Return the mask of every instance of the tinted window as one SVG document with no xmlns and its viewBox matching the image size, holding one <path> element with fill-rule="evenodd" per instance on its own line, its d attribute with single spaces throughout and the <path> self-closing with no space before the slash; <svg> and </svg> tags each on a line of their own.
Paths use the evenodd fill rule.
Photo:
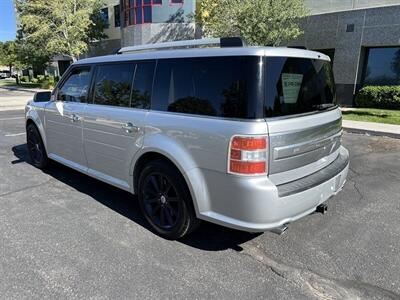
<svg viewBox="0 0 400 300">
<path fill-rule="evenodd" d="M 154 108 L 158 110 L 215 116 L 238 118 L 255 118 L 259 117 L 257 113 L 258 99 L 263 99 L 262 58 L 258 57 L 217 57 L 213 58 L 177 59 L 159 60 L 158 64 L 153 93 Z"/>
<path fill-rule="evenodd" d="M 105 28 L 109 28 L 109 17 L 108 8 L 102 8 L 100 12 L 100 16 Z"/>
<path fill-rule="evenodd" d="M 270 117 L 281 116 L 311 112 L 336 103 L 335 90 L 334 82 L 331 67 L 329 62 L 319 60 L 296 58 L 275 57 L 266 59 L 266 89 L 265 116 Z"/>
<path fill-rule="evenodd" d="M 120 12 L 120 5 L 115 5 L 114 8 L 114 26 L 116 27 L 120 27 L 121 22 L 119 21 L 121 21 Z"/>
<path fill-rule="evenodd" d="M 143 63 L 138 63 L 136 69 L 134 82 L 132 94 L 131 106 L 135 108 L 150 109 L 151 95 L 155 64 L 154 62 L 145 62 Z"/>
<path fill-rule="evenodd" d="M 370 48 L 367 53 L 367 57 L 366 64 L 364 71 L 364 85 L 400 85 L 400 48 Z"/>
<path fill-rule="evenodd" d="M 129 107 L 130 103 L 130 97 L 131 87 L 134 71 L 134 64 L 111 64 L 97 67 L 94 90 L 94 103 L 96 104 Z"/>
<path fill-rule="evenodd" d="M 80 69 L 75 69 L 69 74 L 68 79 L 64 82 L 62 86 L 59 90 L 57 96 L 57 100 L 63 101 L 76 102 L 86 102 L 89 88 L 90 84 L 90 68 L 78 68 Z"/>
</svg>

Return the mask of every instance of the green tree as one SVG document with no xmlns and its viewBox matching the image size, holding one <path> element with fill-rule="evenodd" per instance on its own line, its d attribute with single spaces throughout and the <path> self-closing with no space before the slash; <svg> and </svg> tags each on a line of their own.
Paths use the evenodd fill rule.
<svg viewBox="0 0 400 300">
<path fill-rule="evenodd" d="M 18 58 L 23 65 L 27 67 L 32 67 L 34 74 L 44 74 L 44 71 L 49 62 L 51 58 L 51 53 L 44 47 L 38 46 L 38 40 L 36 40 L 36 43 L 32 43 L 29 39 L 28 40 L 25 33 L 24 35 L 24 31 L 21 27 L 17 32 L 17 37 L 16 41 Z"/>
<path fill-rule="evenodd" d="M 2 43 L 0 41 L 0 65 L 4 65 L 9 67 L 10 74 L 12 72 L 12 68 L 14 67 L 18 69 L 22 68 L 22 64 L 19 60 L 16 43 L 13 41 L 9 41 Z"/>
<path fill-rule="evenodd" d="M 50 1 L 44 0 L 15 0 L 17 9 L 18 10 L 22 43 L 28 48 L 32 48 L 41 49 L 41 57 L 59 54 L 70 56 L 74 62 L 79 56 L 87 51 L 89 43 L 106 37 L 103 30 L 104 26 L 102 19 L 98 16 L 103 5 L 102 0 L 54 0 Z"/>
<path fill-rule="evenodd" d="M 290 40 L 298 37 L 303 33 L 299 25 L 300 20 L 309 14 L 302 0 L 200 0 L 197 5 L 196 21 L 202 27 L 203 33 L 206 37 L 241 36 L 251 45 L 278 45 Z"/>
</svg>

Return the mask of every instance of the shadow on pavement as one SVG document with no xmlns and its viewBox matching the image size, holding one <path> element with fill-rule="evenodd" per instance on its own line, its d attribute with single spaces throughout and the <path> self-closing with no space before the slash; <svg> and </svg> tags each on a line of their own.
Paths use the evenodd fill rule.
<svg viewBox="0 0 400 300">
<path fill-rule="evenodd" d="M 97 180 L 60 164 L 53 162 L 45 172 L 47 174 L 82 193 L 86 194 L 105 206 L 137 223 L 150 231 L 152 230 L 144 218 L 141 214 L 140 209 L 135 197 L 129 193 Z M 198 249 L 209 251 L 219 251 L 228 249 L 232 249 L 236 251 L 241 251 L 242 247 L 240 245 L 260 235 L 261 234 L 250 233 L 234 230 L 206 222 L 203 222 L 201 226 L 194 232 L 188 236 L 181 239 L 179 242 Z M 11 164 L 27 163 L 30 164 L 30 159 L 27 150 L 26 144 L 22 144 L 13 147 L 12 150 L 16 158 Z"/>
</svg>

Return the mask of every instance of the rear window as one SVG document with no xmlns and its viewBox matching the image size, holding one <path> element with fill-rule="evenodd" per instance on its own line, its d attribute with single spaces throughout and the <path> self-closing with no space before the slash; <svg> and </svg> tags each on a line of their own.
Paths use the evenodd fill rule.
<svg viewBox="0 0 400 300">
<path fill-rule="evenodd" d="M 153 109 L 165 111 L 233 118 L 257 118 L 260 111 L 260 106 L 257 99 L 263 99 L 263 84 L 262 57 L 216 57 L 181 59 L 166 59 L 158 61 L 153 91 Z"/>
<path fill-rule="evenodd" d="M 270 57 L 266 59 L 266 92 L 264 112 L 264 117 L 270 117 L 285 116 L 322 110 L 336 105 L 335 86 L 330 63 L 325 61 L 312 59 L 277 57 Z"/>
</svg>

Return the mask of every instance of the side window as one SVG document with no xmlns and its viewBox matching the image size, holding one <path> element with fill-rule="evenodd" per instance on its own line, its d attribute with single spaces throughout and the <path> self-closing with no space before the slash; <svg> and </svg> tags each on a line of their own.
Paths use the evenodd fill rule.
<svg viewBox="0 0 400 300">
<path fill-rule="evenodd" d="M 222 57 L 206 58 L 159 60 L 157 68 L 153 92 L 154 109 L 158 110 L 203 115 L 236 118 L 254 118 L 257 114 L 257 99 L 262 99 L 263 88 L 258 86 L 262 75 L 260 64 L 261 57 Z"/>
<path fill-rule="evenodd" d="M 211 112 L 204 106 L 210 106 L 200 99 L 195 99 L 193 76 L 193 64 L 191 59 L 169 59 L 158 61 L 157 69 L 153 92 L 154 108 L 158 110 L 177 112 L 199 114 L 207 114 Z"/>
<path fill-rule="evenodd" d="M 90 84 L 90 68 L 77 68 L 72 70 L 67 79 L 59 89 L 57 95 L 57 100 L 61 101 L 76 102 L 86 102 L 87 100 L 88 92 Z"/>
<path fill-rule="evenodd" d="M 102 65 L 97 67 L 94 88 L 94 104 L 128 107 L 130 106 L 130 99 L 131 87 L 134 71 L 134 64 L 112 64 L 108 65 Z"/>
<path fill-rule="evenodd" d="M 137 63 L 134 81 L 132 94 L 131 107 L 135 108 L 148 109 L 150 108 L 151 98 L 151 93 L 153 81 L 154 72 L 155 64 L 154 62 L 145 62 L 141 63 Z"/>
<path fill-rule="evenodd" d="M 247 79 L 245 76 L 247 66 L 242 58 L 212 58 L 197 60 L 195 61 L 193 79 L 196 85 L 196 94 L 197 98 L 210 104 L 216 115 L 224 117 L 241 118 L 246 116 L 247 108 Z M 253 65 L 248 63 L 248 66 Z"/>
</svg>

